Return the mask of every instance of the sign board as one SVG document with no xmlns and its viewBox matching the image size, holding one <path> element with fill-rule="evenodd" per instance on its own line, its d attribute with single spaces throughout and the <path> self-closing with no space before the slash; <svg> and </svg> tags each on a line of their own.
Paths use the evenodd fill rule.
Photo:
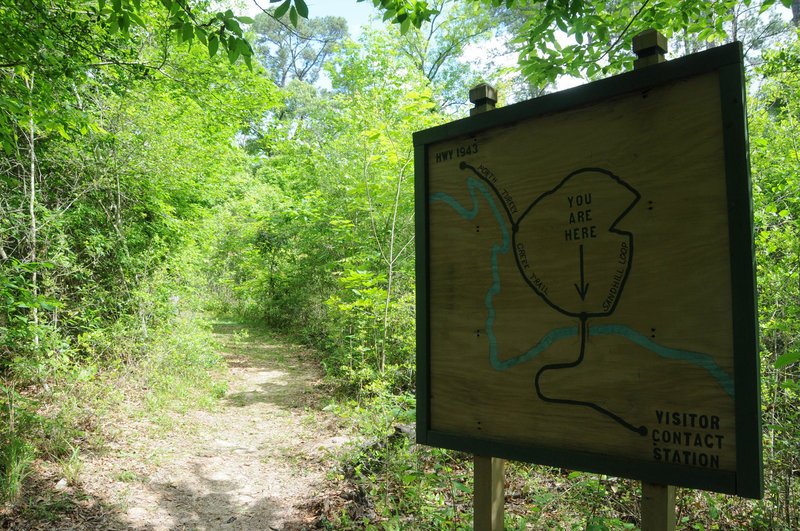
<svg viewBox="0 0 800 531">
<path fill-rule="evenodd" d="M 415 133 L 418 313 L 418 438 L 421 443 L 487 455 L 759 498 L 762 492 L 760 409 L 751 204 L 741 48 L 737 43 Z"/>
</svg>

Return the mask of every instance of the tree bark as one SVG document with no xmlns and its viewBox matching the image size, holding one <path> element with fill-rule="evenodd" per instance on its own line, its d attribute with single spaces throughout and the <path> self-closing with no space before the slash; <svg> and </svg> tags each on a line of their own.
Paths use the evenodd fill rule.
<svg viewBox="0 0 800 531">
<path fill-rule="evenodd" d="M 36 203 L 36 181 L 35 124 L 33 114 L 33 100 L 34 78 L 32 73 L 31 78 L 25 82 L 29 91 L 29 117 L 28 144 L 30 164 L 29 167 L 29 199 L 30 233 L 29 239 L 30 251 L 29 257 L 30 262 L 35 263 L 37 259 L 37 222 L 35 209 Z M 39 322 L 38 309 L 34 306 L 32 310 L 34 329 L 34 345 L 39 346 L 39 339 L 38 328 Z M 34 264 L 32 276 L 33 295 L 34 299 L 38 297 L 38 272 Z"/>
</svg>

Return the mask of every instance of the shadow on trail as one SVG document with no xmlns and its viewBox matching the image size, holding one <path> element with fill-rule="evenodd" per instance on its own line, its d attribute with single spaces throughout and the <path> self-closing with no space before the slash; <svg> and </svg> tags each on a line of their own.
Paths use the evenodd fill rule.
<svg viewBox="0 0 800 531">
<path fill-rule="evenodd" d="M 245 503 L 237 497 L 237 485 L 234 478 L 228 479 L 208 477 L 199 464 L 192 466 L 192 473 L 200 480 L 201 488 L 193 489 L 167 482 L 148 482 L 148 489 L 157 495 L 159 509 L 167 510 L 171 517 L 169 521 L 136 525 L 128 523 L 120 506 L 111 501 L 116 493 L 111 491 L 105 496 L 92 495 L 79 487 L 70 487 L 60 492 L 53 489 L 57 478 L 49 476 L 45 477 L 35 469 L 26 479 L 24 489 L 17 503 L 9 507 L 0 506 L 0 530 L 31 531 L 235 531 L 298 531 L 324 528 L 312 508 L 323 505 L 320 499 L 306 500 L 302 505 L 306 517 L 288 517 L 279 515 L 282 507 L 274 497 L 266 496 Z M 140 511 L 153 511 L 155 508 L 141 508 Z"/>
<path fill-rule="evenodd" d="M 128 526 L 119 508 L 104 498 L 89 494 L 79 487 L 72 487 L 59 491 L 54 488 L 59 478 L 51 476 L 44 477 L 38 468 L 34 468 L 31 474 L 25 479 L 20 497 L 14 506 L 4 507 L 0 504 L 0 529 L 8 529 L 28 531 L 45 529 L 55 531 L 80 529 L 86 531 L 107 531 L 127 530 Z"/>
<path fill-rule="evenodd" d="M 221 339 L 222 349 L 230 356 L 226 356 L 226 362 L 230 368 L 240 368 L 287 367 L 298 369 L 302 363 L 303 349 L 297 345 L 287 345 L 282 341 L 261 330 L 255 325 L 250 326 L 233 322 L 218 322 L 212 323 L 212 332 Z"/>
<path fill-rule="evenodd" d="M 199 481 L 201 488 L 195 489 L 169 483 L 149 483 L 148 488 L 160 497 L 159 508 L 168 511 L 174 523 L 165 528 L 171 531 L 185 531 L 197 529 L 212 530 L 277 530 L 300 529 L 279 523 L 280 519 L 277 515 L 281 507 L 278 501 L 268 496 L 255 500 L 241 500 L 236 497 L 237 483 L 232 479 L 220 479 L 206 476 L 200 465 L 196 463 L 192 468 L 192 473 Z M 152 531 L 166 527 L 148 525 L 143 527 L 131 527 L 138 531 Z"/>
<path fill-rule="evenodd" d="M 247 531 L 254 530 L 293 531 L 316 528 L 312 522 L 278 516 L 282 508 L 279 502 L 268 496 L 255 500 L 237 500 L 236 492 L 238 485 L 234 479 L 207 477 L 199 464 L 194 464 L 192 473 L 200 480 L 201 488 L 195 490 L 169 483 L 157 482 L 148 483 L 148 489 L 159 497 L 158 507 L 169 512 L 172 521 L 140 525 L 130 525 L 120 507 L 107 499 L 89 494 L 79 487 L 70 487 L 62 491 L 54 490 L 55 478 L 45 478 L 36 470 L 26 479 L 24 491 L 17 504 L 9 508 L 0 508 L 0 529 L 27 531 L 186 531 L 200 529 L 211 531 Z"/>
<path fill-rule="evenodd" d="M 311 391 L 307 391 L 304 386 L 300 385 L 266 382 L 258 384 L 260 390 L 243 391 L 235 393 L 230 393 L 225 396 L 225 402 L 231 407 L 247 407 L 259 403 L 265 403 L 274 405 L 282 409 L 300 409 L 320 403 L 311 395 Z"/>
<path fill-rule="evenodd" d="M 290 410 L 308 407 L 320 406 L 320 396 L 314 389 L 320 385 L 321 377 L 310 365 L 306 358 L 309 354 L 300 347 L 276 344 L 273 338 L 257 329 L 233 322 L 215 322 L 212 330 L 220 338 L 228 367 L 247 371 L 250 388 L 245 390 L 235 390 L 226 394 L 224 401 L 229 406 L 241 408 L 259 404 L 271 404 L 279 408 Z"/>
</svg>

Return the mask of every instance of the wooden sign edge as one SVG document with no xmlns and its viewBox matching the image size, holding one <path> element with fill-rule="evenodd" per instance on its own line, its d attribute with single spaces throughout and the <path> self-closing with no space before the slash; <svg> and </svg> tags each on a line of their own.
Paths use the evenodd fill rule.
<svg viewBox="0 0 800 531">
<path fill-rule="evenodd" d="M 624 74 L 414 133 L 415 180 L 417 311 L 417 443 L 474 453 L 636 479 L 646 481 L 714 491 L 754 498 L 763 497 L 763 476 L 761 432 L 760 379 L 751 186 L 745 105 L 745 87 L 741 44 L 737 42 L 638 71 Z M 718 71 L 723 121 L 723 135 L 728 201 L 734 343 L 734 366 L 736 393 L 736 472 L 700 469 L 544 447 L 507 443 L 432 431 L 430 427 L 430 393 L 429 278 L 427 249 L 429 238 L 428 211 L 427 144 L 601 101 L 623 93 L 641 90 L 713 71 Z"/>
</svg>

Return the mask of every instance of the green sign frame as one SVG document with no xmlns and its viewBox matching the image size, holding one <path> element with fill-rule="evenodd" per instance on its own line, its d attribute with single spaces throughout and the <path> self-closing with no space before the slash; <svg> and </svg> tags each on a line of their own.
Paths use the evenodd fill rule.
<svg viewBox="0 0 800 531">
<path fill-rule="evenodd" d="M 741 43 L 731 44 L 414 133 L 415 159 L 417 323 L 417 441 L 422 444 L 490 456 L 756 498 L 763 497 L 763 480 L 759 356 L 751 186 L 745 104 L 745 86 Z M 727 308 L 724 318 L 730 331 L 730 370 L 716 380 L 726 379 L 732 403 L 728 449 L 732 448 L 728 466 L 698 466 L 696 453 L 691 463 L 689 450 L 673 447 L 657 450 L 663 439 L 680 438 L 684 428 L 687 449 L 692 439 L 699 445 L 718 436 L 713 431 L 717 416 L 707 415 L 701 430 L 700 412 L 648 410 L 651 422 L 670 426 L 647 427 L 625 420 L 624 410 L 599 405 L 600 401 L 554 399 L 556 393 L 539 389 L 547 371 L 576 365 L 583 357 L 584 347 L 605 332 L 601 326 L 590 327 L 586 322 L 607 317 L 625 300 L 620 294 L 626 286 L 626 297 L 635 289 L 624 282 L 637 258 L 633 256 L 633 236 L 622 228 L 625 215 L 635 208 L 643 212 L 647 207 L 645 188 L 615 172 L 613 155 L 604 155 L 602 167 L 581 167 L 546 185 L 520 183 L 535 191 L 536 200 L 514 202 L 491 173 L 492 161 L 515 156 L 498 151 L 470 159 L 467 150 L 478 150 L 478 138 L 496 138 L 515 128 L 539 127 L 559 119 L 580 121 L 583 114 L 623 103 L 626 97 L 646 98 L 649 93 L 693 79 L 712 79 L 718 93 L 722 211 L 728 213 L 719 253 L 724 253 L 725 280 L 731 286 L 723 302 L 709 300 L 708 309 L 694 301 L 690 312 L 716 312 L 721 303 Z M 453 148 L 463 158 L 459 166 L 448 166 L 450 174 L 473 180 L 470 191 L 475 206 L 481 201 L 477 186 L 487 191 L 502 208 L 496 208 L 498 221 L 507 216 L 514 238 L 516 261 L 506 259 L 511 269 L 518 268 L 526 280 L 518 285 L 546 311 L 580 321 L 580 327 L 554 329 L 543 343 L 567 338 L 576 345 L 581 337 L 581 358 L 576 362 L 541 366 L 529 390 L 531 408 L 573 412 L 598 423 L 605 422 L 615 430 L 612 439 L 645 435 L 655 457 L 593 449 L 592 443 L 568 434 L 561 445 L 556 438 L 541 442 L 524 434 L 495 431 L 488 419 L 507 414 L 501 409 L 475 414 L 493 394 L 493 388 L 472 391 L 457 382 L 462 376 L 494 378 L 503 361 L 465 366 L 461 375 L 457 363 L 464 341 L 456 330 L 442 338 L 446 325 L 458 318 L 463 295 L 479 306 L 499 293 L 499 280 L 493 293 L 484 287 L 464 291 L 441 288 L 441 278 L 471 279 L 472 269 L 459 271 L 459 259 L 465 263 L 481 262 L 482 245 L 453 229 L 442 230 L 439 198 L 443 196 L 440 158 L 453 157 Z M 555 216 L 538 207 L 557 200 L 565 205 L 570 191 L 589 186 L 623 191 L 627 196 L 609 230 L 615 241 L 629 239 L 628 258 L 622 260 L 611 294 L 606 289 L 591 307 L 589 300 L 606 273 L 584 270 L 584 251 L 589 262 L 592 248 L 577 245 L 580 271 L 573 284 L 548 289 L 534 272 L 527 276 L 528 258 L 523 249 L 553 241 L 531 236 L 526 240 L 517 232 L 521 224 L 537 215 L 540 224 Z M 478 354 L 497 338 L 491 336 L 495 309 L 486 304 L 490 316 L 476 316 L 487 324 L 478 326 L 473 343 Z M 463 403 L 465 421 L 442 418 L 458 408 L 458 403 L 441 405 L 444 393 Z M 595 227 L 585 226 L 567 230 L 567 238 L 595 238 Z M 459 239 L 457 257 L 450 262 L 440 249 L 452 239 Z M 544 259 L 533 267 L 554 277 L 564 266 L 559 262 L 551 267 Z M 637 240 L 637 255 L 646 261 L 648 249 Z M 524 318 L 535 323 L 541 318 L 535 311 Z M 589 209 L 578 214 L 590 219 Z M 651 340 L 634 337 L 641 345 Z M 639 313 L 648 313 L 644 302 Z M 558 256 L 558 250 L 542 255 Z M 517 423 L 513 412 L 509 424 Z"/>
</svg>

